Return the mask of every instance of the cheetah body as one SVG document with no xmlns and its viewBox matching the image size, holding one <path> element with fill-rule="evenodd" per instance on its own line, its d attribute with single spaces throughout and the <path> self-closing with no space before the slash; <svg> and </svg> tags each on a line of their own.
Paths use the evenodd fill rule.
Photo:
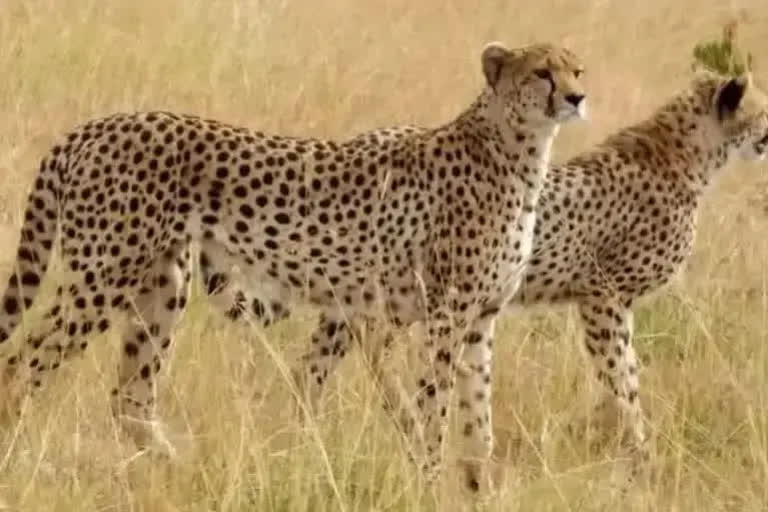
<svg viewBox="0 0 768 512">
<path fill-rule="evenodd" d="M 647 457 L 646 436 L 639 398 L 638 366 L 633 343 L 633 307 L 638 300 L 660 289 L 679 273 L 690 255 L 695 239 L 698 211 L 705 194 L 722 169 L 735 160 L 763 160 L 768 148 L 768 104 L 763 93 L 746 77 L 732 79 L 703 73 L 693 77 L 690 87 L 668 100 L 648 119 L 619 131 L 593 148 L 550 170 L 540 199 L 533 250 L 524 281 L 512 305 L 576 304 L 584 328 L 584 344 L 599 381 L 604 384 L 605 398 L 599 401 L 593 418 L 605 424 L 614 424 L 617 412 L 631 432 L 637 457 L 634 473 L 641 469 L 637 464 Z"/>
<path fill-rule="evenodd" d="M 734 83 L 720 77 L 703 74 L 694 78 L 690 88 L 670 99 L 650 118 L 616 133 L 595 147 L 561 165 L 554 165 L 546 180 L 539 205 L 533 254 L 527 268 L 525 281 L 515 302 L 526 304 L 575 301 L 610 283 L 613 295 L 628 304 L 659 289 L 679 272 L 691 253 L 695 238 L 698 210 L 711 182 L 726 165 L 735 160 L 760 160 L 765 157 L 768 133 L 766 115 L 768 107 L 761 92 L 752 86 L 741 92 L 723 91 Z M 733 107 L 717 107 L 719 94 L 737 95 Z M 718 108 L 730 109 L 718 114 Z"/>
<path fill-rule="evenodd" d="M 66 136 L 43 160 L 28 202 L 15 271 L 3 298 L 4 315 L 0 316 L 0 343 L 7 340 L 31 303 L 46 269 L 57 231 L 68 277 L 35 333 L 27 334 L 19 353 L 10 357 L 3 376 L 12 389 L 40 386 L 45 376 L 67 358 L 85 350 L 90 333 L 108 329 L 113 311 L 125 312 L 133 320 L 124 338 L 118 385 L 113 392 L 113 409 L 118 417 L 145 421 L 153 418 L 156 380 L 174 327 L 184 309 L 190 277 L 190 244 L 201 244 L 206 284 L 212 293 L 228 285 L 230 269 L 237 267 L 242 278 L 261 290 L 261 307 L 278 314 L 284 301 L 307 301 L 322 310 L 303 384 L 311 400 L 344 351 L 349 337 L 347 319 L 382 311 L 398 325 L 428 318 L 432 325 L 426 346 L 442 364 L 439 389 L 431 394 L 424 468 L 438 467 L 448 388 L 453 385 L 451 355 L 456 349 L 454 322 L 486 345 L 476 378 L 488 376 L 493 317 L 516 291 L 522 277 L 521 268 L 530 251 L 535 209 L 557 125 L 583 114 L 583 93 L 577 78 L 582 66 L 569 51 L 546 44 L 511 51 L 495 43 L 484 50 L 482 60 L 487 86 L 475 102 L 452 122 L 430 131 L 403 130 L 394 138 L 385 130 L 341 142 L 271 136 L 211 120 L 163 112 L 121 114 L 87 123 Z M 140 427 L 131 433 L 144 444 L 146 433 Z M 478 441 L 481 450 L 488 445 L 490 433 Z M 484 408 L 477 417 L 490 419 Z"/>
</svg>

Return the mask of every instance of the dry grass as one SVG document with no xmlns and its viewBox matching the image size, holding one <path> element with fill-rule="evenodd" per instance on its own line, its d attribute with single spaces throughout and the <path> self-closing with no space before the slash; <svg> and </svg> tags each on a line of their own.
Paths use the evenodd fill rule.
<svg viewBox="0 0 768 512">
<path fill-rule="evenodd" d="M 650 0 L 646 2 L 542 0 L 536 2 L 484 1 L 333 0 L 326 2 L 237 0 L 171 0 L 126 2 L 91 0 L 5 0 L 0 7 L 0 179 L 0 239 L 8 249 L 1 260 L 7 276 L 25 196 L 37 159 L 58 134 L 84 119 L 118 110 L 165 108 L 210 116 L 274 132 L 339 137 L 377 126 L 405 123 L 434 124 L 446 121 L 473 98 L 481 84 L 476 55 L 484 42 L 497 38 L 515 46 L 537 39 L 565 42 L 586 59 L 593 122 L 567 127 L 557 145 L 557 159 L 587 146 L 617 127 L 645 115 L 658 102 L 685 83 L 694 42 L 719 33 L 719 24 L 732 14 L 744 17 L 742 38 L 760 63 L 768 29 L 764 0 Z M 0 502 L 14 510 L 314 510 L 459 510 L 470 507 L 448 477 L 439 497 L 421 485 L 369 384 L 359 358 L 352 357 L 331 386 L 326 413 L 313 428 L 300 427 L 288 408 L 290 392 L 281 371 L 305 343 L 313 318 L 309 312 L 264 332 L 228 325 L 197 298 L 181 328 L 161 404 L 182 455 L 176 463 L 152 462 L 119 442 L 108 412 L 108 390 L 115 378 L 116 342 L 98 344 L 84 359 L 62 371 L 28 411 L 18 428 L 0 435 Z M 696 251 L 685 277 L 637 311 L 637 347 L 644 361 L 643 398 L 657 436 L 653 464 L 659 478 L 651 489 L 634 491 L 623 501 L 610 490 L 610 474 L 619 465 L 610 449 L 595 454 L 565 434 L 561 422 L 586 407 L 592 386 L 577 343 L 574 318 L 568 311 L 527 313 L 504 320 L 499 337 L 494 398 L 500 493 L 484 506 L 491 510 L 602 510 L 623 502 L 622 510 L 758 511 L 768 509 L 768 305 L 766 215 L 759 201 L 760 167 L 731 168 L 708 200 Z"/>
</svg>

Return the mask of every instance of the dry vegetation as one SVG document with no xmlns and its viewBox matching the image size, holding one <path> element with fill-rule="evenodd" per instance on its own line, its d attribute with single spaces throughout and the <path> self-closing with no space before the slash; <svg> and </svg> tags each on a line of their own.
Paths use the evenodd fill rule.
<svg viewBox="0 0 768 512">
<path fill-rule="evenodd" d="M 768 11 L 763 0 L 696 0 L 629 2 L 602 0 L 484 1 L 331 0 L 326 2 L 238 0 L 171 0 L 123 2 L 96 0 L 4 0 L 0 5 L 0 207 L 3 277 L 9 272 L 24 200 L 38 158 L 59 133 L 86 119 L 120 110 L 162 108 L 200 114 L 275 132 L 340 137 L 365 129 L 400 123 L 436 124 L 449 119 L 474 97 L 482 83 L 476 57 L 483 43 L 497 38 L 513 46 L 540 39 L 566 43 L 587 61 L 592 121 L 567 127 L 556 146 L 558 160 L 596 141 L 606 133 L 642 116 L 687 81 L 693 44 L 718 33 L 720 24 L 732 14 L 743 18 L 741 38 L 760 64 L 768 31 Z M 179 461 L 155 462 L 120 443 L 108 411 L 108 390 L 115 380 L 116 341 L 94 344 L 83 360 L 68 366 L 27 410 L 20 425 L 0 432 L 0 506 L 15 510 L 185 510 L 460 510 L 469 506 L 448 477 L 438 495 L 422 485 L 368 382 L 360 357 L 351 357 L 331 386 L 325 415 L 313 426 L 301 427 L 289 411 L 290 390 L 281 372 L 303 346 L 314 318 L 309 311 L 264 332 L 226 324 L 197 296 L 181 326 L 162 397 L 163 415 L 180 450 Z M 759 511 L 768 509 L 768 237 L 768 221 L 760 198 L 764 165 L 730 168 L 708 200 L 695 255 L 685 276 L 637 310 L 637 347 L 645 364 L 642 374 L 643 398 L 656 437 L 654 455 L 655 484 L 621 498 L 611 489 L 611 475 L 621 464 L 610 449 L 595 451 L 567 436 L 563 422 L 586 409 L 593 387 L 577 341 L 576 319 L 570 311 L 525 313 L 504 320 L 499 336 L 494 395 L 499 491 L 483 508 L 508 511 L 601 510 L 623 503 L 621 510 Z"/>
</svg>

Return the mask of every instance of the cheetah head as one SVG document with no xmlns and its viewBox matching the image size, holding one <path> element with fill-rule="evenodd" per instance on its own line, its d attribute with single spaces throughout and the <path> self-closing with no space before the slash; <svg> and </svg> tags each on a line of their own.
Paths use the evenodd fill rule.
<svg viewBox="0 0 768 512">
<path fill-rule="evenodd" d="M 746 75 L 736 78 L 709 78 L 716 81 L 714 93 L 711 97 L 710 103 L 712 107 L 711 114 L 716 125 L 727 142 L 731 142 L 739 156 L 745 160 L 763 160 L 768 152 L 768 100 L 765 95 L 753 82 L 751 75 Z"/>
<path fill-rule="evenodd" d="M 584 67 L 580 59 L 567 49 L 549 44 L 540 44 L 514 49 L 508 49 L 500 43 L 489 43 L 482 52 L 482 66 L 489 91 L 493 97 L 502 100 L 497 105 L 504 110 L 505 117 L 518 123 L 522 120 L 526 122 L 546 124 L 556 124 L 587 117 L 586 93 L 581 80 L 584 71 Z"/>
</svg>

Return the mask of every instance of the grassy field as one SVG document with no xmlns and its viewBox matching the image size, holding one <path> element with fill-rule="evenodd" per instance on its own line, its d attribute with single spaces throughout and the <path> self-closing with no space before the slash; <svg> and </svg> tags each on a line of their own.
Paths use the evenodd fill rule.
<svg viewBox="0 0 768 512">
<path fill-rule="evenodd" d="M 131 2 L 92 0 L 4 0 L 0 6 L 0 231 L 2 283 L 10 269 L 27 190 L 39 158 L 59 133 L 86 119 L 118 111 L 159 108 L 199 114 L 274 132 L 337 138 L 379 126 L 406 123 L 434 125 L 448 120 L 470 102 L 483 84 L 477 55 L 484 42 L 499 39 L 513 46 L 544 39 L 565 43 L 585 59 L 592 121 L 565 127 L 556 145 L 556 160 L 586 147 L 618 127 L 639 118 L 687 82 L 694 42 L 718 35 L 720 24 L 733 15 L 742 20 L 742 41 L 767 67 L 768 11 L 763 0 L 696 0 L 629 2 L 598 0 L 484 1 L 330 0 L 326 2 L 241 0 L 138 0 Z M 108 392 L 116 378 L 116 335 L 93 345 L 84 359 L 63 369 L 13 428 L 0 431 L 0 509 L 27 511 L 464 510 L 474 506 L 458 492 L 449 467 L 443 485 L 433 490 L 422 485 L 368 380 L 360 357 L 351 357 L 331 383 L 325 415 L 302 427 L 292 415 L 284 369 L 303 348 L 314 319 L 310 310 L 265 331 L 229 325 L 197 297 L 181 326 L 161 398 L 162 411 L 181 456 L 174 462 L 153 461 L 120 442 L 109 413 Z M 642 358 L 642 397 L 655 437 L 652 466 L 658 477 L 649 489 L 636 489 L 623 499 L 611 489 L 612 474 L 622 466 L 611 449 L 595 451 L 568 436 L 563 423 L 586 410 L 595 389 L 579 347 L 576 317 L 569 310 L 526 312 L 502 321 L 494 380 L 495 468 L 500 490 L 480 509 L 514 511 L 662 510 L 667 511 L 768 511 L 768 197 L 764 164 L 728 169 L 707 200 L 695 253 L 685 274 L 669 288 L 642 304 L 636 315 L 637 348 Z"/>
</svg>

